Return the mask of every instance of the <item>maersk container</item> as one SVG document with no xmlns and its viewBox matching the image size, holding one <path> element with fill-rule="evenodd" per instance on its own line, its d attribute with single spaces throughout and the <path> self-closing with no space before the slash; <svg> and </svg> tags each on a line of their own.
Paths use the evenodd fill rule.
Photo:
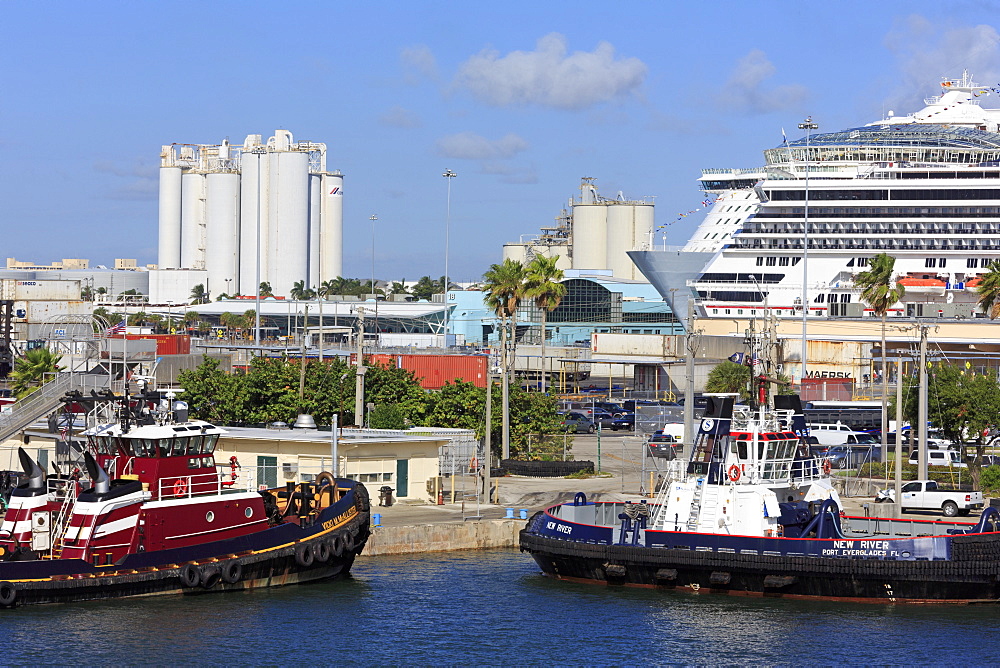
<svg viewBox="0 0 1000 668">
<path fill-rule="evenodd" d="M 412 354 L 389 354 L 382 353 L 366 356 L 370 364 L 376 364 L 409 370 L 413 372 L 423 389 L 440 389 L 447 383 L 459 380 L 471 383 L 480 388 L 485 388 L 487 384 L 488 364 L 488 355 L 434 355 Z M 356 365 L 356 354 L 352 354 L 351 363 Z"/>
</svg>

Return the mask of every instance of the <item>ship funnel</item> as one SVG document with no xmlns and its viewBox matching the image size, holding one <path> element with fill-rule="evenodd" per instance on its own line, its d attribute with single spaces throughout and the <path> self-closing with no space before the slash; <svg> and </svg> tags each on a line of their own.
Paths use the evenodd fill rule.
<svg viewBox="0 0 1000 668">
<path fill-rule="evenodd" d="M 40 489 L 44 487 L 45 481 L 45 474 L 43 469 L 26 452 L 23 447 L 19 447 L 18 452 L 20 463 L 24 472 L 27 477 L 27 488 L 32 489 Z"/>
<path fill-rule="evenodd" d="M 96 461 L 90 453 L 84 453 L 85 464 L 89 475 L 94 484 L 93 491 L 99 494 L 107 493 L 110 489 L 110 478 L 104 470 Z"/>
</svg>

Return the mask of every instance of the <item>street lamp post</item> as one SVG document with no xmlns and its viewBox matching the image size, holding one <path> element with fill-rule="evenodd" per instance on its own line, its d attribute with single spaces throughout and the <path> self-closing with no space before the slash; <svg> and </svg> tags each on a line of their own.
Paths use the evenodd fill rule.
<svg viewBox="0 0 1000 668">
<path fill-rule="evenodd" d="M 371 258 L 372 262 L 371 283 L 371 291 L 375 306 L 374 320 L 375 344 L 377 347 L 379 338 L 378 321 L 378 303 L 375 285 L 375 224 L 378 219 L 377 215 L 373 214 L 370 218 L 372 231 L 372 253 Z"/>
<path fill-rule="evenodd" d="M 800 383 L 804 385 L 807 373 L 807 319 L 809 307 L 807 277 L 809 234 L 808 226 L 809 194 L 810 150 L 810 134 L 812 130 L 818 129 L 818 125 L 812 121 L 811 115 L 803 122 L 798 124 L 798 129 L 806 131 L 805 178 L 804 210 L 802 274 L 803 278 L 802 287 L 802 329 L 801 352 L 801 376 Z"/>
<path fill-rule="evenodd" d="M 444 347 L 448 348 L 449 318 L 449 301 L 448 297 L 450 284 L 449 267 L 450 218 L 450 201 L 451 185 L 452 179 L 458 175 L 450 169 L 446 169 L 442 176 L 446 178 L 447 184 L 447 199 L 445 241 L 445 270 L 443 290 L 444 290 Z"/>
</svg>

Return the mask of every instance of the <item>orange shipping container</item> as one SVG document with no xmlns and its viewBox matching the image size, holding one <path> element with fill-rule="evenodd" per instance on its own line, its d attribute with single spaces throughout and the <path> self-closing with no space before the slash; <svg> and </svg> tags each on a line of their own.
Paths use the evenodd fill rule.
<svg viewBox="0 0 1000 668">
<path fill-rule="evenodd" d="M 165 355 L 190 354 L 190 344 L 191 338 L 189 335 L 177 334 L 131 334 L 126 337 L 129 340 L 156 340 L 157 355 Z"/>
<path fill-rule="evenodd" d="M 371 363 L 405 369 L 413 372 L 423 389 L 439 389 L 447 383 L 457 380 L 473 383 L 476 387 L 485 388 L 487 384 L 488 356 L 482 355 L 433 355 L 411 354 L 385 354 L 381 353 L 367 356 Z M 351 363 L 356 365 L 356 354 L 352 354 Z"/>
</svg>

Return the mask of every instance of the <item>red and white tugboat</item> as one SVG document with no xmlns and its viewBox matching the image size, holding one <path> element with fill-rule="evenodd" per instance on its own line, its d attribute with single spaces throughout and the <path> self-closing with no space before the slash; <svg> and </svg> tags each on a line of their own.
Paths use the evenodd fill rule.
<svg viewBox="0 0 1000 668">
<path fill-rule="evenodd" d="M 87 430 L 86 474 L 48 475 L 21 448 L 19 455 L 27 480 L 14 489 L 0 531 L 0 606 L 165 594 L 234 591 L 317 580 L 347 574 L 368 539 L 370 506 L 367 491 L 362 484 L 321 473 L 315 482 L 290 483 L 284 488 L 255 491 L 237 490 L 229 468 L 218 470 L 213 453 L 222 429 L 203 421 L 188 420 L 169 398 L 151 392 L 132 403 L 112 395 L 102 399 L 119 405 L 119 419 Z"/>
</svg>

